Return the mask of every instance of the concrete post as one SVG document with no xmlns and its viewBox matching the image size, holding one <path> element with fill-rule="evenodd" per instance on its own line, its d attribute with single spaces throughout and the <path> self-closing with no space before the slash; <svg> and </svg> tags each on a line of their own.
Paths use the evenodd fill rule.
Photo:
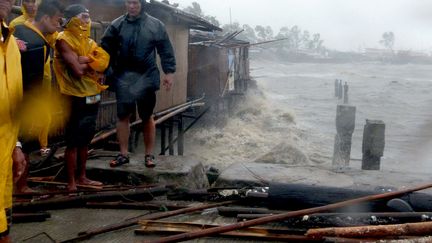
<svg viewBox="0 0 432 243">
<path fill-rule="evenodd" d="M 178 126 L 177 147 L 177 151 L 178 155 L 183 155 L 184 153 L 184 132 L 183 117 L 181 113 L 179 116 L 178 122 Z"/>
<path fill-rule="evenodd" d="M 339 80 L 337 79 L 335 79 L 335 88 L 334 86 L 335 92 L 335 97 L 338 97 L 339 95 Z"/>
<path fill-rule="evenodd" d="M 343 93 L 343 89 L 342 80 L 339 80 L 338 91 L 338 98 L 341 99 L 342 99 Z"/>
<path fill-rule="evenodd" d="M 334 169 L 339 170 L 345 167 L 349 167 L 351 148 L 352 134 L 354 130 L 355 126 L 355 120 L 356 106 L 341 105 L 337 105 L 336 123 L 336 127 L 337 133 L 335 137 L 334 151 L 333 160 L 332 164 Z"/>
<path fill-rule="evenodd" d="M 343 101 L 344 104 L 348 104 L 348 87 L 349 89 L 347 82 L 345 82 L 344 89 L 344 97 L 343 95 L 344 99 L 344 103 Z"/>
<path fill-rule="evenodd" d="M 160 135 L 161 139 L 160 142 L 160 146 L 161 150 L 160 155 L 165 155 L 166 139 L 166 128 L 164 124 L 165 123 L 163 123 L 159 125 L 160 129 Z"/>
<path fill-rule="evenodd" d="M 385 125 L 383 121 L 379 120 L 370 120 L 366 119 L 366 124 L 364 128 L 362 148 L 363 155 L 362 160 L 362 170 L 380 170 L 380 160 L 383 155 L 385 144 Z"/>
<path fill-rule="evenodd" d="M 174 155 L 173 137 L 174 136 L 173 121 L 172 119 L 169 119 L 168 124 L 168 139 L 169 155 Z"/>
</svg>

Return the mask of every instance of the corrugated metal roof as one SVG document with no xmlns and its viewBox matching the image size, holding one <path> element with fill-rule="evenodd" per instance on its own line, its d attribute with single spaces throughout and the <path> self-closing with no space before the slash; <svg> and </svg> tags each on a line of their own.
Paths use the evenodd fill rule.
<svg viewBox="0 0 432 243">
<path fill-rule="evenodd" d="M 150 0 L 150 2 L 148 6 L 150 8 L 159 8 L 160 10 L 168 12 L 179 19 L 188 23 L 191 29 L 194 29 L 208 31 L 221 31 L 223 30 L 219 27 L 210 23 L 210 22 L 198 16 L 188 13 L 173 6 L 172 5 L 161 2 L 154 0 Z"/>
</svg>

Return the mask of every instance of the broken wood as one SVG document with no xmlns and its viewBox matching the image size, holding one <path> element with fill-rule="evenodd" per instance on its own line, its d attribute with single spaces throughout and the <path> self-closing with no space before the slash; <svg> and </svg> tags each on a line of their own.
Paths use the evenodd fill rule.
<svg viewBox="0 0 432 243">
<path fill-rule="evenodd" d="M 102 189 L 79 189 L 73 193 L 79 194 L 86 193 L 106 192 L 113 191 L 120 191 L 133 190 L 139 188 L 148 188 L 164 186 L 168 188 L 169 188 L 173 185 L 153 184 L 147 184 L 149 185 L 127 186 L 120 186 L 104 185 Z M 42 196 L 59 195 L 68 195 L 72 193 L 66 190 L 56 190 L 54 191 L 38 191 L 26 193 L 15 193 L 14 192 L 13 197 L 29 197 L 34 196 L 38 197 Z"/>
<path fill-rule="evenodd" d="M 185 205 L 180 205 L 179 203 L 167 201 L 168 202 L 160 201 L 152 201 L 147 203 L 143 202 L 137 202 L 129 203 L 118 201 L 120 202 L 87 202 L 86 205 L 87 208 L 91 208 L 112 209 L 132 209 L 155 210 L 162 210 L 160 209 L 169 210 L 175 210 L 185 208 L 189 206 Z"/>
<path fill-rule="evenodd" d="M 243 221 L 253 219 L 260 218 L 273 215 L 275 214 L 269 213 L 265 214 L 237 214 L 237 221 Z"/>
<path fill-rule="evenodd" d="M 229 237 L 233 237 L 241 239 L 260 240 L 284 241 L 295 242 L 317 242 L 317 239 L 313 239 L 302 235 L 295 235 L 291 230 L 287 229 L 272 229 L 260 227 L 252 227 L 234 231 L 221 234 L 219 236 Z M 135 230 L 135 233 L 145 235 L 151 233 L 161 233 L 165 234 L 182 233 L 191 232 L 191 231 L 204 229 L 216 227 L 220 225 L 215 225 L 195 223 L 174 222 L 158 221 L 144 220 L 140 220 L 139 223 L 142 227 L 139 229 Z"/>
<path fill-rule="evenodd" d="M 428 221 L 432 221 L 432 212 L 389 212 L 385 213 L 324 213 L 308 215 L 305 215 L 301 217 L 295 217 L 284 220 L 283 224 L 291 227 L 308 228 L 343 226 L 379 225 L 398 224 Z M 270 216 L 272 214 L 238 214 L 236 218 L 240 221 Z"/>
<path fill-rule="evenodd" d="M 86 202 L 91 201 L 116 201 L 125 199 L 134 200 L 140 200 L 144 201 L 153 199 L 155 196 L 159 196 L 164 194 L 169 190 L 165 187 L 157 187 L 153 188 L 147 188 L 134 190 L 124 191 L 103 192 L 83 195 L 71 196 L 67 196 L 47 199 L 45 200 L 17 203 L 13 204 L 13 209 L 18 210 L 35 209 L 39 210 L 50 209 L 56 209 L 74 207 L 80 207 L 84 206 Z"/>
<path fill-rule="evenodd" d="M 234 203 L 236 201 L 228 201 L 224 202 L 210 204 L 206 204 L 177 210 L 165 212 L 161 212 L 145 215 L 141 217 L 123 221 L 121 222 L 102 227 L 92 230 L 90 230 L 78 233 L 77 237 L 67 240 L 61 242 L 61 243 L 76 242 L 76 241 L 88 239 L 96 235 L 97 235 L 133 226 L 138 224 L 139 220 L 145 220 L 143 219 L 151 220 L 160 219 L 182 214 L 194 212 L 206 209 L 211 208 L 227 205 Z"/>
<path fill-rule="evenodd" d="M 241 194 L 242 189 L 222 189 L 218 190 L 200 189 L 192 189 L 178 188 L 174 190 L 167 194 L 167 198 L 170 200 L 198 201 L 219 201 L 234 200 L 238 200 L 245 196 Z"/>
<path fill-rule="evenodd" d="M 41 222 L 46 221 L 46 219 L 52 217 L 50 216 L 52 215 L 47 212 L 29 213 L 14 213 L 16 212 L 12 213 L 12 220 L 15 225 L 15 223 L 34 222 Z"/>
<path fill-rule="evenodd" d="M 322 238 L 328 236 L 344 237 L 353 238 L 366 238 L 396 236 L 430 236 L 432 233 L 432 222 L 423 222 L 419 223 L 409 223 L 405 224 L 385 225 L 370 226 L 348 227 L 335 227 L 331 228 L 311 229 L 307 231 L 306 236 L 308 236 L 317 239 Z"/>
<path fill-rule="evenodd" d="M 63 182 L 54 181 L 40 180 L 35 180 L 31 178 L 28 178 L 28 181 L 32 183 L 37 183 L 41 184 L 54 185 L 67 186 L 67 183 Z M 103 186 L 97 186 L 87 185 L 77 184 L 77 187 L 80 188 L 88 189 L 101 190 L 103 189 Z"/>
<path fill-rule="evenodd" d="M 318 207 L 289 212 L 251 220 L 230 225 L 227 225 L 208 229 L 175 235 L 148 241 L 146 242 L 173 242 L 189 240 L 212 235 L 231 231 L 239 229 L 268 223 L 278 221 L 284 220 L 288 218 L 321 212 L 324 211 L 332 210 L 347 206 L 370 201 L 382 199 L 388 199 L 398 197 L 411 192 L 426 189 L 432 187 L 432 184 L 428 184 L 420 186 L 414 188 L 391 192 L 375 195 L 366 196 L 336 203 Z"/>
<path fill-rule="evenodd" d="M 281 213 L 282 211 L 271 210 L 264 208 L 259 208 L 241 207 L 219 207 L 217 208 L 219 215 L 223 216 L 232 217 L 237 217 L 238 214 L 272 214 Z"/>
</svg>

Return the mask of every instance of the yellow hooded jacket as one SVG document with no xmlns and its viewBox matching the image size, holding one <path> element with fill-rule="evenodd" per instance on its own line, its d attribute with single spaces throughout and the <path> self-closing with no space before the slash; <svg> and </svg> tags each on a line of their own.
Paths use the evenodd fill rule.
<svg viewBox="0 0 432 243">
<path fill-rule="evenodd" d="M 25 5 L 21 5 L 21 7 L 22 15 L 21 15 L 14 19 L 9 23 L 9 28 L 13 28 L 17 25 L 23 24 L 27 21 L 31 19 L 31 17 L 29 15 L 27 9 L 23 6 Z M 40 4 L 41 0 L 36 0 L 35 4 L 38 5 Z"/>
<path fill-rule="evenodd" d="M 0 25 L 2 30 L 0 33 L 0 58 L 0 149 L 0 232 L 7 231 L 7 222 L 4 208 L 12 208 L 12 192 L 13 188 L 12 173 L 12 153 L 17 141 L 19 123 L 16 119 L 17 115 L 17 108 L 22 98 L 22 81 L 21 66 L 16 64 L 20 63 L 20 53 L 14 37 L 11 35 L 10 30 L 7 35 L 3 36 L 8 30 L 5 24 L 1 21 Z"/>
<path fill-rule="evenodd" d="M 73 75 L 56 49 L 53 66 L 56 78 L 60 88 L 60 92 L 64 94 L 79 97 L 92 96 L 97 94 L 109 87 L 99 83 L 102 73 L 109 66 L 109 54 L 104 50 L 98 46 L 96 42 L 89 38 L 90 28 L 90 24 L 86 25 L 82 24 L 80 19 L 73 17 L 65 27 L 64 31 L 59 33 L 57 40 L 65 40 L 73 50 L 75 52 L 80 56 L 86 56 L 90 58 L 91 62 L 89 65 L 93 70 L 88 71 L 80 78 Z"/>
</svg>

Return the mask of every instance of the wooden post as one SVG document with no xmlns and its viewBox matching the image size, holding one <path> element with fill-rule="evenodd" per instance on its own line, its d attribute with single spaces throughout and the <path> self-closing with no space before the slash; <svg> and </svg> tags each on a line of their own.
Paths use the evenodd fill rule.
<svg viewBox="0 0 432 243">
<path fill-rule="evenodd" d="M 349 89 L 347 82 L 345 82 L 344 89 L 344 102 L 342 103 L 347 104 L 348 104 L 348 87 Z"/>
<path fill-rule="evenodd" d="M 183 117 L 180 113 L 178 120 L 178 135 L 177 144 L 178 148 L 177 149 L 178 155 L 183 155 L 184 151 L 184 132 L 183 121 Z"/>
<path fill-rule="evenodd" d="M 161 132 L 160 134 L 161 138 L 160 143 L 161 150 L 160 155 L 165 155 L 166 139 L 166 132 L 164 123 L 162 123 L 161 125 L 160 123 L 160 128 Z"/>
<path fill-rule="evenodd" d="M 335 92 L 335 97 L 338 97 L 339 91 L 339 80 L 337 79 L 335 79 L 335 88 L 334 86 Z"/>
<path fill-rule="evenodd" d="M 169 151 L 169 155 L 174 155 L 173 137 L 173 121 L 171 118 L 168 122 L 168 143 Z"/>
<path fill-rule="evenodd" d="M 383 155 L 385 144 L 385 125 L 383 121 L 379 120 L 370 120 L 366 119 L 366 124 L 364 128 L 362 148 L 363 155 L 362 160 L 362 170 L 380 170 L 380 160 Z"/>
<path fill-rule="evenodd" d="M 355 120 L 356 106 L 341 105 L 337 105 L 336 123 L 336 127 L 337 133 L 335 137 L 334 151 L 333 160 L 333 168 L 339 170 L 345 167 L 349 166 L 351 148 L 352 134 L 354 130 L 355 126 Z"/>
</svg>

